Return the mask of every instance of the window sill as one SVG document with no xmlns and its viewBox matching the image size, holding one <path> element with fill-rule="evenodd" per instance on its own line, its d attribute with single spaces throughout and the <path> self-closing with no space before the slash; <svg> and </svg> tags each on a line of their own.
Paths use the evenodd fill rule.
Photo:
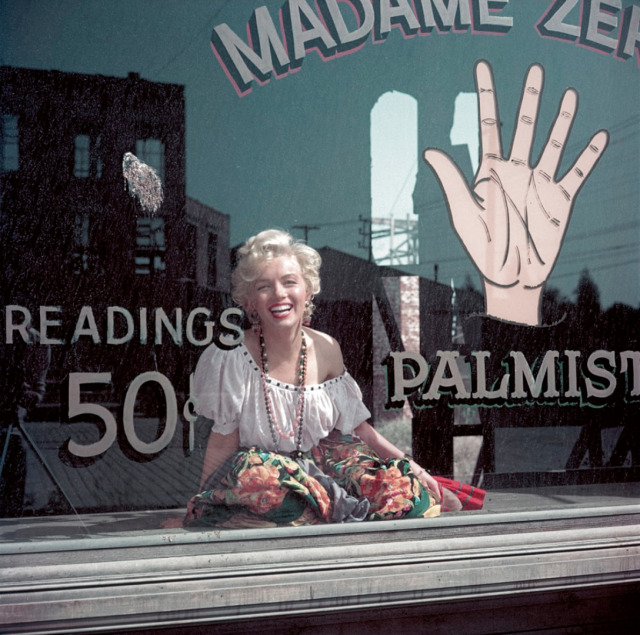
<svg viewBox="0 0 640 635">
<path fill-rule="evenodd" d="M 534 598 L 558 596 L 558 592 L 570 591 L 574 599 L 585 593 L 612 596 L 640 590 L 640 504 L 513 512 L 470 512 L 431 519 L 291 528 L 215 531 L 153 530 L 125 533 L 104 533 L 85 538 L 0 544 L 0 623 L 12 624 L 12 633 L 55 632 L 94 629 L 110 632 L 122 629 L 196 626 L 205 624 L 237 628 L 260 617 L 280 623 L 306 616 L 341 621 L 383 609 L 388 617 L 398 610 L 426 613 L 461 611 L 464 604 L 472 621 L 480 600 L 505 609 L 510 601 L 531 602 Z M 147 522 L 157 524 L 171 512 L 148 512 Z M 625 613 L 618 605 L 616 620 L 625 620 Z M 500 619 L 509 618 L 509 610 Z"/>
</svg>

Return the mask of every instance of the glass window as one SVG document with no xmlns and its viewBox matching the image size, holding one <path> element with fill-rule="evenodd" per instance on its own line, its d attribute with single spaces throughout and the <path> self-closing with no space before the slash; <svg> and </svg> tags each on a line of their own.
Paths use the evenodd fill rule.
<svg viewBox="0 0 640 635">
<path fill-rule="evenodd" d="M 165 169 L 165 145 L 160 139 L 154 138 L 149 138 L 145 139 L 140 139 L 136 141 L 136 156 L 142 161 L 154 169 L 162 181 L 164 181 Z"/>
<path fill-rule="evenodd" d="M 91 144 L 89 135 L 76 135 L 74 147 L 74 176 L 78 178 L 87 178 L 90 174 L 90 154 Z"/>
<path fill-rule="evenodd" d="M 489 490 L 486 513 L 626 504 L 638 494 L 640 106 L 637 97 L 639 6 L 578 2 L 400 2 L 380 13 L 326 8 L 337 3 L 266 3 L 253 15 L 249 3 L 218 3 L 216 19 L 177 2 L 161 38 L 147 3 L 129 3 L 147 55 L 129 56 L 132 74 L 127 79 L 115 58 L 100 66 L 106 76 L 79 73 L 93 28 L 115 37 L 113 51 L 122 51 L 131 32 L 118 27 L 121 13 L 106 28 L 93 3 L 55 3 L 67 39 L 51 53 L 55 72 L 28 69 L 28 42 L 14 51 L 17 68 L 2 67 L 2 395 L 16 396 L 6 420 L 21 433 L 0 436 L 22 520 L 32 531 L 14 533 L 18 541 L 41 529 L 98 533 L 135 524 L 158 529 L 158 515 L 177 515 L 197 489 L 210 425 L 193 417 L 189 379 L 203 350 L 241 322 L 228 297 L 231 242 L 234 245 L 267 227 L 304 228 L 311 245 L 322 247 L 322 289 L 311 326 L 336 338 L 375 425 L 433 473 L 453 477 Z M 141 212 L 124 187 L 118 164 L 129 150 L 171 183 L 163 218 L 133 215 Z M 526 297 L 539 293 L 542 324 L 528 327 L 484 315 L 488 289 L 499 306 L 519 309 Z M 188 48 L 192 24 L 226 25 L 228 51 Z M 11 15 L 30 25 L 51 15 L 23 12 L 18 2 Z M 180 72 L 206 60 L 210 82 Z M 241 98 L 229 81 L 241 77 L 253 89 Z M 206 200 L 190 214 L 187 194 Z M 362 218 L 365 250 L 358 246 L 358 219 Z M 507 15 L 519 26 L 511 32 L 504 24 Z M 43 382 L 42 357 L 51 356 Z"/>
<path fill-rule="evenodd" d="M 166 268 L 165 257 L 166 248 L 165 243 L 164 219 L 159 217 L 145 217 L 137 219 L 137 226 L 135 264 L 135 270 L 136 274 L 147 275 L 154 273 L 164 272 Z"/>
<path fill-rule="evenodd" d="M 74 176 L 78 178 L 85 178 L 92 177 L 98 179 L 102 178 L 103 163 L 100 149 L 101 141 L 101 135 L 93 136 L 85 134 L 81 134 L 75 136 L 74 143 Z"/>
<path fill-rule="evenodd" d="M 95 140 L 94 148 L 94 152 L 92 158 L 93 163 L 95 167 L 95 175 L 97 179 L 102 178 L 103 166 L 103 162 L 101 152 L 101 135 L 98 135 Z"/>
<path fill-rule="evenodd" d="M 0 128 L 0 144 L 2 148 L 0 155 L 1 162 L 0 170 L 5 171 L 17 171 L 19 168 L 19 120 L 17 115 L 7 114 L 2 114 L 2 124 Z"/>
<path fill-rule="evenodd" d="M 77 213 L 75 217 L 74 234 L 74 250 L 72 255 L 73 263 L 73 269 L 74 273 L 79 274 L 88 269 L 89 261 L 89 253 L 88 255 L 90 236 L 90 220 L 89 213 Z"/>
</svg>

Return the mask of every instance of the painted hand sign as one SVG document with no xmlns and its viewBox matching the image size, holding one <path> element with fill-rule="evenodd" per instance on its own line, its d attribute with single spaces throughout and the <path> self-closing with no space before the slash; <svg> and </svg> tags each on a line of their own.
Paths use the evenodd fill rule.
<svg viewBox="0 0 640 635">
<path fill-rule="evenodd" d="M 566 174 L 558 178 L 558 169 L 577 109 L 578 95 L 572 88 L 566 91 L 539 160 L 535 164 L 531 156 L 544 78 L 543 67 L 532 65 L 525 80 L 512 147 L 508 157 L 503 154 L 497 98 L 491 66 L 485 61 L 479 61 L 475 70 L 478 95 L 481 143 L 481 162 L 473 183 L 469 186 L 461 171 L 449 156 L 436 149 L 425 149 L 424 159 L 434 170 L 443 188 L 453 227 L 483 279 L 487 314 L 503 319 L 531 325 L 540 324 L 540 305 L 543 289 L 557 259 L 578 193 L 605 150 L 608 140 L 607 131 L 597 132 Z"/>
</svg>

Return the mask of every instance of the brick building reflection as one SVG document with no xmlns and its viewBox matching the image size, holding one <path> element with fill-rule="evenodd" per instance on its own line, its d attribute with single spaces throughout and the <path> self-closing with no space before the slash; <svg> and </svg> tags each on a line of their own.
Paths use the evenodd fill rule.
<svg viewBox="0 0 640 635">
<path fill-rule="evenodd" d="M 181 411 L 189 390 L 189 378 L 208 328 L 201 313 L 191 327 L 191 339 L 184 333 L 188 315 L 197 307 L 206 307 L 213 319 L 229 304 L 229 217 L 185 195 L 185 87 L 147 81 L 132 73 L 126 78 L 0 67 L 0 251 L 3 262 L 0 272 L 3 323 L 10 306 L 16 307 L 8 320 L 19 324 L 29 317 L 50 344 L 51 358 L 44 401 L 28 415 L 23 434 L 33 437 L 27 457 L 27 488 L 24 514 L 166 506 L 181 503 L 193 486 L 195 470 L 189 471 L 188 430 Z M 127 456 L 131 448 L 122 431 L 124 397 L 135 378 L 150 370 L 169 378 L 180 410 L 172 437 L 160 456 Z M 118 425 L 118 438 L 103 452 L 84 461 L 66 451 L 69 440 L 88 448 L 105 436 L 105 424 L 92 414 L 69 420 L 68 380 L 71 373 L 108 373 L 109 381 L 98 385 L 84 384 L 79 401 L 101 406 L 112 413 Z M 126 190 L 121 159 L 129 151 L 156 170 L 164 185 L 164 203 L 155 215 L 147 214 Z M 168 406 L 157 383 L 147 382 L 136 392 L 134 429 L 143 446 L 165 436 Z M 180 474 L 169 492 L 155 487 L 160 473 Z M 3 329 L 3 344 L 10 348 L 20 332 Z M 157 328 L 162 329 L 162 342 L 157 342 Z"/>
<path fill-rule="evenodd" d="M 1 286 L 3 303 L 28 307 L 36 322 L 40 306 L 61 307 L 55 315 L 62 323 L 51 328 L 52 336 L 65 343 L 54 347 L 50 380 L 59 379 L 70 370 L 128 369 L 119 380 L 126 382 L 152 359 L 155 367 L 163 356 L 167 372 L 179 362 L 190 363 L 193 355 L 178 354 L 175 347 L 137 349 L 138 332 L 126 346 L 105 346 L 105 309 L 110 306 L 124 307 L 135 317 L 140 307 L 162 306 L 173 321 L 175 308 L 209 307 L 214 313 L 228 304 L 229 266 L 229 217 L 185 196 L 185 102 L 183 86 L 146 81 L 133 72 L 124 78 L 2 67 L 0 71 L 0 111 L 2 115 L 1 162 L 2 215 L 0 240 L 4 261 Z M 164 203 L 156 215 L 148 215 L 126 191 L 120 163 L 125 152 L 131 152 L 158 172 L 164 184 Z M 90 305 L 101 341 L 86 335 L 71 346 L 72 336 L 81 307 Z"/>
</svg>

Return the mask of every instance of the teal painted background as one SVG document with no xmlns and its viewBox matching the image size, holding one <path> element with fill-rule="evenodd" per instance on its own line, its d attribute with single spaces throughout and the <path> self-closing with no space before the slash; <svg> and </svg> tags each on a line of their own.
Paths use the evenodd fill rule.
<svg viewBox="0 0 640 635">
<path fill-rule="evenodd" d="M 580 105 L 565 159 L 574 158 L 598 128 L 610 131 L 610 147 L 577 199 L 564 245 L 549 284 L 571 297 L 583 268 L 588 268 L 600 291 L 603 309 L 618 301 L 638 307 L 639 287 L 638 239 L 639 235 L 640 71 L 637 57 L 626 61 L 567 42 L 541 37 L 535 27 L 552 3 L 548 0 L 511 0 L 499 14 L 513 17 L 513 26 L 507 34 L 442 33 L 404 38 L 399 28 L 394 28 L 385 42 L 373 43 L 371 36 L 359 51 L 327 62 L 310 50 L 298 72 L 267 82 L 240 99 L 209 47 L 213 27 L 224 22 L 246 39 L 246 24 L 256 6 L 267 6 L 274 20 L 283 2 L 238 0 L 88 1 L 2 3 L 1 63 L 6 65 L 121 76 L 133 71 L 150 80 L 186 85 L 187 137 L 187 194 L 231 216 L 231 245 L 268 226 L 322 225 L 308 235 L 314 247 L 329 246 L 366 257 L 359 245 L 359 215 L 370 216 L 369 112 L 381 94 L 390 90 L 406 92 L 418 100 L 419 149 L 436 146 L 464 159 L 465 151 L 451 147 L 449 136 L 457 93 L 474 91 L 473 66 L 478 59 L 488 59 L 494 68 L 503 122 L 503 149 L 509 146 L 524 74 L 534 61 L 544 65 L 546 76 L 536 148 L 543 142 L 564 90 L 572 85 L 580 95 Z M 431 278 L 435 262 L 439 265 L 440 279 L 461 284 L 474 270 L 451 228 L 441 191 L 429 167 L 419 159 L 418 179 L 414 195 L 415 211 L 420 214 L 421 264 L 407 270 Z M 565 22 L 578 25 L 581 15 L 579 2 Z M 639 3 L 626 0 L 624 8 Z"/>
</svg>

